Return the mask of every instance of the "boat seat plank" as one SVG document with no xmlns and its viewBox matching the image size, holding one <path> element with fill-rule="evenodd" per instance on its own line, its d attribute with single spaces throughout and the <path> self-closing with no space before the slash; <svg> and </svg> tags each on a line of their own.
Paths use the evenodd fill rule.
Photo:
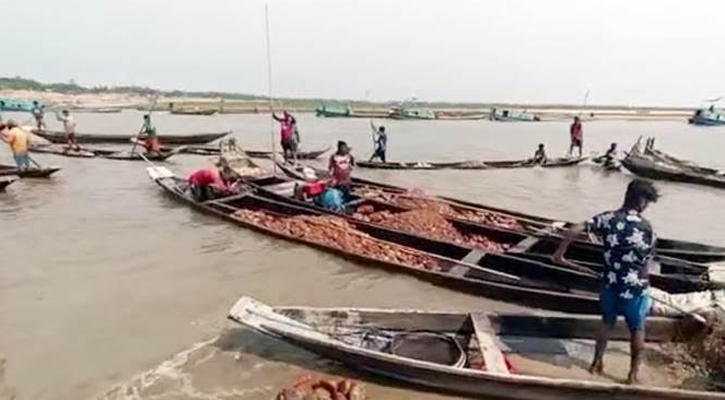
<svg viewBox="0 0 725 400">
<path fill-rule="evenodd" d="M 527 238 L 518 243 L 509 250 L 510 252 L 515 253 L 522 253 L 527 251 L 533 247 L 534 245 L 538 243 L 539 239 L 540 238 L 532 237 L 527 237 Z"/>
<path fill-rule="evenodd" d="M 483 257 L 485 257 L 487 253 L 480 249 L 476 248 L 475 248 L 469 252 L 461 261 L 465 263 L 473 264 L 477 264 L 476 265 L 480 262 Z"/>
<path fill-rule="evenodd" d="M 447 272 L 451 275 L 460 278 L 465 276 L 466 274 L 470 269 L 471 268 L 458 264 L 454 266 Z"/>
<path fill-rule="evenodd" d="M 498 344 L 498 341 L 492 328 L 491 323 L 487 315 L 480 313 L 471 313 L 470 318 L 473 326 L 474 332 L 479 344 L 479 346 L 485 362 L 486 369 L 491 372 L 506 374 L 510 374 L 502 352 Z"/>
</svg>

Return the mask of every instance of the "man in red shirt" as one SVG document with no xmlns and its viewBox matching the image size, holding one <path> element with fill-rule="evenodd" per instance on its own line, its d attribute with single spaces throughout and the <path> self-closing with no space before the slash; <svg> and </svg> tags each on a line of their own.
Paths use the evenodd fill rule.
<svg viewBox="0 0 725 400">
<path fill-rule="evenodd" d="M 570 136 L 571 142 L 569 152 L 568 154 L 571 158 L 574 148 L 576 147 L 578 148 L 579 156 L 581 159 L 583 151 L 583 134 L 582 125 L 579 117 L 575 115 L 573 122 L 570 127 Z"/>
<path fill-rule="evenodd" d="M 273 113 L 272 115 L 275 120 L 280 123 L 280 130 L 281 144 L 283 151 L 283 155 L 286 161 L 292 160 L 296 162 L 297 142 L 295 137 L 296 125 L 296 119 L 291 114 L 284 110 L 282 118 Z"/>
<path fill-rule="evenodd" d="M 188 178 L 189 188 L 194 199 L 200 202 L 211 200 L 220 196 L 226 195 L 231 193 L 231 185 L 233 178 L 233 171 L 226 166 L 221 168 L 215 167 L 202 168 L 192 173 Z"/>
</svg>

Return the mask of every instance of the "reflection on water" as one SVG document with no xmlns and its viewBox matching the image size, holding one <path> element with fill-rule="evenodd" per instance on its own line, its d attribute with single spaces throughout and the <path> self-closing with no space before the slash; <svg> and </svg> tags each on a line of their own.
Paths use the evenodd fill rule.
<svg viewBox="0 0 725 400">
<path fill-rule="evenodd" d="M 334 256 L 244 230 L 174 203 L 147 179 L 144 163 L 64 158 L 38 154 L 32 156 L 40 163 L 64 168 L 50 181 L 18 181 L 0 195 L 0 358 L 6 359 L 6 383 L 23 399 L 75 399 L 93 397 L 145 370 L 159 370 L 158 364 L 193 344 L 226 331 L 225 311 L 244 293 L 275 304 L 368 306 L 410 308 L 514 310 L 518 307 L 457 293 L 409 277 L 351 263 Z M 602 172 L 588 164 L 577 168 L 482 171 L 358 171 L 361 176 L 498 206 L 569 220 L 583 219 L 598 211 L 618 206 L 630 175 Z M 389 135 L 389 159 L 403 160 L 511 159 L 529 157 L 540 142 L 546 143 L 552 157 L 567 152 L 568 121 L 512 124 L 483 121 L 385 122 Z M 208 343 L 192 353 L 199 365 L 183 364 L 200 375 L 193 385 L 235 391 L 237 398 L 268 398 L 274 387 L 288 383 L 303 368 L 317 369 L 329 364 L 311 355 L 300 355 L 301 362 L 276 358 L 279 352 L 298 354 L 297 350 L 271 345 L 260 355 L 250 348 L 263 339 L 249 339 L 239 362 L 235 354 Z M 725 147 L 725 134 L 676 122 L 627 122 L 605 121 L 584 124 L 587 150 L 603 150 L 614 140 L 625 150 L 640 134 L 657 136 L 657 147 L 706 164 L 725 167 L 721 149 Z M 724 244 L 725 240 L 724 192 L 717 189 L 661 182 L 663 198 L 647 212 L 660 235 Z M 263 115 L 176 116 L 160 113 L 153 116 L 160 131 L 177 133 L 231 129 L 248 148 L 261 149 L 269 147 L 270 121 Z M 367 120 L 319 119 L 311 115 L 299 115 L 303 146 L 310 148 L 344 139 L 353 146 L 357 158 L 367 158 L 372 148 Z M 136 133 L 140 124 L 140 113 L 126 112 L 119 114 L 77 114 L 80 132 Z M 181 156 L 172 158 L 167 166 L 183 174 L 210 161 L 208 157 Z M 373 383 L 375 398 L 406 398 L 405 389 Z M 0 158 L 10 163 L 9 152 L 2 148 Z M 333 364 L 332 373 L 350 373 Z M 170 381 L 166 387 L 171 391 L 179 389 Z"/>
</svg>

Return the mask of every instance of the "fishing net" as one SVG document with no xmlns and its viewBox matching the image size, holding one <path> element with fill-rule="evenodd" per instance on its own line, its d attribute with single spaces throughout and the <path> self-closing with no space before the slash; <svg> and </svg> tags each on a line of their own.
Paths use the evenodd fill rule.
<svg viewBox="0 0 725 400">
<path fill-rule="evenodd" d="M 355 335 L 361 339 L 355 344 L 367 349 L 373 350 L 408 358 L 444 365 L 461 368 L 466 364 L 467 358 L 466 353 L 460 344 L 454 337 L 437 331 L 421 330 L 398 332 L 391 332 L 374 329 L 370 329 L 347 334 L 346 336 Z"/>
</svg>

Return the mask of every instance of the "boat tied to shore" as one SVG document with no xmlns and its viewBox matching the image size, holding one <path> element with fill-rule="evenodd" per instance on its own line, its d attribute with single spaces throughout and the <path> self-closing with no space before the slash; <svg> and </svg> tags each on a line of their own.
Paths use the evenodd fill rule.
<svg viewBox="0 0 725 400">
<path fill-rule="evenodd" d="M 560 316 L 474 312 L 441 312 L 418 310 L 292 307 L 272 307 L 249 297 L 241 297 L 231 308 L 228 314 L 230 319 L 260 333 L 283 341 L 363 371 L 415 385 L 471 396 L 509 400 L 616 399 L 639 400 L 724 400 L 725 393 L 638 385 L 627 385 L 614 381 L 588 380 L 572 375 L 572 365 L 588 363 L 589 352 L 574 349 L 592 346 L 601 322 L 599 316 Z M 647 318 L 645 331 L 648 344 L 685 340 L 701 332 L 705 328 L 683 318 Z M 612 333 L 610 346 L 622 348 L 622 341 L 629 339 L 629 332 L 619 324 Z"/>
</svg>

